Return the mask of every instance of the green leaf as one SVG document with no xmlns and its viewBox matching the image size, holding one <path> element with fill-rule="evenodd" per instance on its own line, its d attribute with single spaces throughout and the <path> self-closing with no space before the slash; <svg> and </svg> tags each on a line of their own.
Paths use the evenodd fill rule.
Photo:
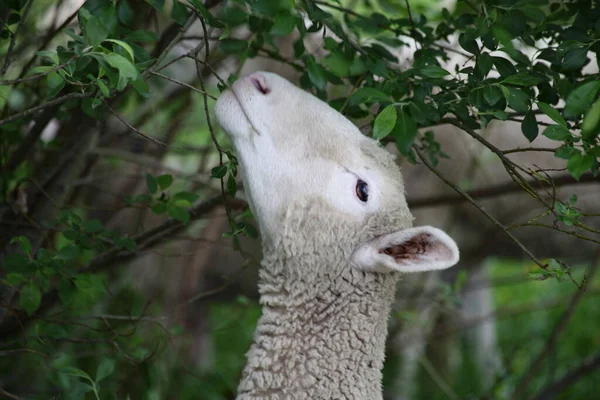
<svg viewBox="0 0 600 400">
<path fill-rule="evenodd" d="M 225 26 L 212 15 L 205 6 L 200 0 L 190 0 L 189 2 L 199 11 L 202 17 L 208 25 L 218 28 L 224 28 Z"/>
<path fill-rule="evenodd" d="M 151 207 L 152 212 L 156 215 L 164 214 L 167 210 L 167 206 L 166 204 L 162 202 L 158 202 Z"/>
<path fill-rule="evenodd" d="M 101 221 L 98 219 L 94 219 L 90 220 L 87 220 L 82 223 L 82 228 L 85 232 L 90 233 L 95 233 L 99 232 L 103 229 L 103 225 Z"/>
<path fill-rule="evenodd" d="M 566 53 L 562 63 L 562 68 L 568 71 L 577 70 L 581 68 L 585 63 L 587 59 L 587 55 L 589 48 L 588 46 L 584 46 L 576 48 L 570 50 Z"/>
<path fill-rule="evenodd" d="M 96 83 L 100 89 L 104 97 L 109 97 L 110 95 L 110 91 L 106 85 L 101 79 L 97 79 L 96 82 Z"/>
<path fill-rule="evenodd" d="M 379 113 L 374 122 L 373 135 L 373 139 L 380 140 L 386 137 L 392 130 L 396 124 L 397 116 L 395 105 L 391 104 L 386 107 Z"/>
<path fill-rule="evenodd" d="M 502 57 L 492 57 L 495 66 L 499 73 L 502 77 L 507 77 L 511 75 L 516 74 L 517 72 L 513 64 L 508 60 Z"/>
<path fill-rule="evenodd" d="M 181 26 L 183 26 L 187 20 L 188 16 L 188 11 L 186 7 L 181 4 L 178 0 L 173 0 L 173 5 L 172 9 L 171 16 L 175 21 L 175 22 Z"/>
<path fill-rule="evenodd" d="M 175 219 L 185 224 L 187 224 L 190 220 L 190 215 L 188 211 L 181 207 L 174 205 L 170 205 L 172 206 L 168 207 L 167 213 L 170 217 Z"/>
<path fill-rule="evenodd" d="M 86 22 L 84 26 L 84 36 L 89 44 L 93 46 L 98 46 L 108 37 L 109 33 L 104 24 L 95 16 L 91 16 Z"/>
<path fill-rule="evenodd" d="M 334 74 L 339 77 L 344 77 L 349 75 L 351 62 L 346 59 L 341 53 L 337 52 L 333 52 L 323 59 L 322 64 Z"/>
<path fill-rule="evenodd" d="M 223 164 L 212 168 L 211 173 L 211 177 L 214 178 L 219 179 L 223 178 L 226 174 L 228 170 L 227 165 Z"/>
<path fill-rule="evenodd" d="M 525 137 L 531 142 L 538 136 L 539 130 L 538 124 L 535 115 L 532 111 L 528 111 L 523 120 L 521 125 L 521 129 Z"/>
<path fill-rule="evenodd" d="M 148 3 L 154 8 L 158 11 L 162 11 L 162 10 L 164 6 L 164 0 L 146 0 L 147 4 Z M 176 1 L 178 0 L 174 0 Z"/>
<path fill-rule="evenodd" d="M 520 86 L 528 87 L 536 85 L 542 82 L 544 80 L 538 77 L 533 76 L 526 72 L 522 72 L 517 74 L 506 77 L 501 83 L 506 84 L 510 84 Z"/>
<path fill-rule="evenodd" d="M 189 192 L 184 191 L 176 193 L 173 197 L 173 201 L 177 202 L 179 201 L 183 201 L 191 204 L 195 202 L 199 197 L 199 196 L 195 194 L 190 192 Z"/>
<path fill-rule="evenodd" d="M 325 90 L 327 84 L 327 80 L 325 70 L 321 65 L 317 64 L 312 56 L 308 57 L 306 62 L 307 68 L 308 76 L 311 82 L 320 90 Z"/>
<path fill-rule="evenodd" d="M 492 57 L 487 53 L 483 53 L 479 55 L 477 62 L 477 67 L 481 73 L 485 76 L 487 75 L 493 66 L 494 65 L 494 61 Z"/>
<path fill-rule="evenodd" d="M 112 39 L 106 39 L 105 41 L 114 43 L 120 46 L 127 52 L 130 57 L 130 62 L 134 62 L 135 59 L 134 52 L 130 45 L 120 40 Z"/>
<path fill-rule="evenodd" d="M 573 177 L 577 180 L 579 180 L 580 176 L 592 168 L 594 161 L 594 157 L 590 155 L 584 155 L 579 153 L 575 153 L 568 161 L 567 164 L 567 168 Z"/>
<path fill-rule="evenodd" d="M 32 281 L 31 281 L 26 284 L 20 289 L 19 303 L 21 307 L 25 310 L 27 314 L 31 316 L 39 307 L 41 302 L 41 292 L 38 286 Z"/>
<path fill-rule="evenodd" d="M 582 134 L 584 137 L 590 139 L 596 137 L 598 134 L 598 128 L 600 120 L 600 99 L 598 99 L 592 106 L 585 115 L 582 124 L 581 123 Z"/>
<path fill-rule="evenodd" d="M 227 190 L 228 194 L 232 197 L 235 197 L 237 190 L 237 185 L 234 177 L 231 173 L 228 175 L 227 184 Z"/>
<path fill-rule="evenodd" d="M 129 79 L 133 80 L 137 79 L 139 74 L 137 70 L 133 64 L 128 60 L 124 57 L 118 54 L 114 53 L 107 54 L 101 54 L 104 58 L 111 66 L 119 71 L 120 76 Z"/>
<path fill-rule="evenodd" d="M 495 105 L 499 101 L 500 101 L 503 95 L 501 90 L 498 86 L 492 85 L 486 85 L 483 90 L 483 93 L 485 101 L 491 106 Z"/>
<path fill-rule="evenodd" d="M 418 133 L 416 122 L 403 109 L 397 116 L 397 120 L 392 132 L 394 138 L 398 149 L 404 156 L 408 155 L 411 149 L 413 143 Z"/>
<path fill-rule="evenodd" d="M 423 76 L 431 78 L 440 78 L 451 74 L 449 72 L 443 68 L 440 67 L 435 65 L 431 65 L 423 68 L 420 71 Z"/>
<path fill-rule="evenodd" d="M 369 87 L 363 87 L 359 89 L 350 97 L 349 102 L 350 105 L 356 105 L 369 102 L 383 102 L 390 101 L 389 96 L 377 89 Z"/>
<path fill-rule="evenodd" d="M 27 280 L 27 279 L 23 274 L 19 273 L 8 273 L 6 276 L 5 281 L 8 285 L 13 286 L 17 286 L 21 284 Z"/>
<path fill-rule="evenodd" d="M 65 84 L 65 80 L 60 74 L 55 71 L 48 73 L 46 78 L 47 84 L 47 96 L 46 94 L 47 99 L 51 99 L 55 97 L 64 88 Z"/>
<path fill-rule="evenodd" d="M 546 128 L 543 134 L 545 136 L 552 140 L 563 141 L 568 139 L 572 137 L 570 131 L 565 127 L 561 125 L 551 125 Z"/>
<path fill-rule="evenodd" d="M 530 107 L 530 99 L 528 94 L 521 90 L 516 88 L 510 87 L 501 86 L 501 88 L 505 94 L 505 96 L 509 106 L 514 110 L 520 112 L 527 112 Z"/>
<path fill-rule="evenodd" d="M 565 127 L 566 129 L 567 125 L 567 124 L 563 116 L 555 108 L 548 104 L 543 102 L 537 102 L 537 104 L 538 108 L 554 121 L 559 124 Z"/>
<path fill-rule="evenodd" d="M 233 39 L 229 38 L 230 39 L 223 39 L 219 41 L 219 47 L 224 53 L 229 54 L 234 54 L 238 55 L 247 51 L 248 47 L 248 41 L 245 41 L 237 39 Z"/>
<path fill-rule="evenodd" d="M 84 371 L 80 369 L 73 367 L 64 367 L 60 372 L 67 375 L 72 376 L 83 378 L 90 381 L 93 381 L 89 375 Z"/>
<path fill-rule="evenodd" d="M 566 103 L 564 111 L 564 115 L 567 119 L 572 118 L 576 118 L 590 108 L 596 97 L 596 95 L 600 89 L 600 80 L 587 82 L 579 86 L 570 92 L 566 99 Z"/>
<path fill-rule="evenodd" d="M 23 236 L 16 236 L 18 237 L 14 237 L 10 240 L 10 244 L 18 243 L 20 248 L 22 252 L 30 256 L 32 251 L 32 246 L 30 241 L 27 237 Z"/>
<path fill-rule="evenodd" d="M 158 184 L 156 180 L 152 175 L 148 174 L 146 176 L 146 183 L 149 190 L 152 194 L 156 194 L 158 190 Z"/>
<path fill-rule="evenodd" d="M 277 15 L 274 21 L 273 27 L 271 29 L 270 33 L 274 36 L 286 36 L 292 33 L 296 24 L 296 16 L 291 14 L 285 14 L 281 15 Z"/>
<path fill-rule="evenodd" d="M 137 30 L 133 32 L 126 35 L 123 40 L 127 42 L 144 43 L 154 43 L 159 39 L 158 34 L 152 31 L 142 30 Z"/>
<path fill-rule="evenodd" d="M 171 186 L 172 182 L 173 184 L 173 179 L 172 175 L 168 174 L 166 174 L 160 176 L 156 178 L 156 181 L 161 190 L 164 190 Z"/>
<path fill-rule="evenodd" d="M 49 59 L 54 65 L 58 65 L 59 63 L 59 59 L 58 54 L 54 51 L 48 51 L 44 50 L 46 51 L 39 51 L 35 53 L 36 55 Z"/>
<path fill-rule="evenodd" d="M 112 374 L 114 372 L 115 366 L 115 362 L 114 360 L 105 358 L 101 362 L 98 367 L 96 372 L 95 381 L 97 383 L 101 381 Z"/>
</svg>

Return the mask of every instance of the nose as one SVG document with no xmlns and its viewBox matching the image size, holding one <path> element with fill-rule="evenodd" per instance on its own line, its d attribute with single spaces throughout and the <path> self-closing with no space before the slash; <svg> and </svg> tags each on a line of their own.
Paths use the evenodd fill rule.
<svg viewBox="0 0 600 400">
<path fill-rule="evenodd" d="M 267 82 L 266 78 L 263 74 L 256 72 L 247 76 L 247 78 L 257 90 L 261 93 L 265 95 L 269 93 L 270 93 L 271 90 Z"/>
</svg>

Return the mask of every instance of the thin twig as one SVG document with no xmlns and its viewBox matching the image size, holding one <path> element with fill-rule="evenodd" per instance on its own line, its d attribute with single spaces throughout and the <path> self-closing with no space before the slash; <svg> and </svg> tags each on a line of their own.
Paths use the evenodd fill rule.
<svg viewBox="0 0 600 400">
<path fill-rule="evenodd" d="M 556 344 L 558 337 L 567 326 L 576 309 L 587 289 L 590 281 L 592 280 L 600 265 L 600 252 L 597 252 L 596 257 L 592 260 L 592 264 L 585 275 L 581 287 L 576 291 L 567 307 L 555 325 L 543 348 L 535 358 L 520 380 L 513 394 L 513 399 L 522 399 L 524 393 L 527 389 L 530 382 L 540 369 L 544 360 L 546 359 Z"/>
<path fill-rule="evenodd" d="M 596 354 L 586 359 L 580 364 L 566 373 L 558 380 L 540 390 L 538 394 L 534 396 L 531 400 L 550 400 L 556 396 L 560 395 L 564 390 L 580 379 L 600 368 L 600 352 L 597 352 Z"/>
<path fill-rule="evenodd" d="M 0 76 L 4 76 L 7 70 L 11 63 L 12 53 L 14 49 L 15 42 L 19 32 L 23 26 L 30 9 L 34 1 L 35 0 L 29 0 L 22 14 L 18 25 L 11 39 L 4 61 L 4 63 L 0 72 Z"/>
<path fill-rule="evenodd" d="M 518 148 L 505 150 L 501 151 L 506 155 L 507 154 L 523 152 L 550 152 L 554 153 L 557 149 L 558 148 L 542 148 L 529 147 L 525 148 Z"/>
<path fill-rule="evenodd" d="M 40 105 L 18 113 L 4 119 L 0 121 L 0 126 L 14 121 L 49 107 L 61 104 L 71 99 L 80 98 L 85 98 L 93 96 L 96 92 L 87 92 L 85 93 L 71 93 L 60 97 L 46 103 Z"/>
<path fill-rule="evenodd" d="M 31 80 L 35 80 L 43 77 L 49 74 L 49 73 L 57 71 L 63 68 L 79 57 L 75 55 L 68 60 L 64 63 L 53 68 L 47 71 L 27 77 L 18 79 L 10 80 L 4 80 L 0 81 L 0 85 L 11 85 Z"/>
<path fill-rule="evenodd" d="M 177 84 L 188 88 L 192 90 L 210 98 L 216 101 L 217 99 L 216 97 L 209 94 L 204 90 L 204 87 L 202 90 L 198 89 L 193 86 L 188 84 L 169 77 L 165 75 L 152 71 L 151 70 L 148 74 L 153 75 L 172 82 Z"/>
<path fill-rule="evenodd" d="M 131 130 L 142 137 L 158 145 L 163 146 L 169 148 L 174 148 L 174 146 L 169 145 L 159 140 L 149 136 L 145 134 L 130 124 L 126 121 L 115 111 L 109 106 L 107 102 L 103 100 L 105 107 L 118 119 Z"/>
<path fill-rule="evenodd" d="M 423 163 L 446 184 L 458 193 L 464 197 L 472 204 L 496 226 L 502 230 L 527 256 L 541 268 L 547 271 L 548 265 L 544 264 L 525 246 L 501 223 L 470 196 L 464 191 L 445 178 L 439 171 L 430 164 L 422 154 L 420 150 L 415 147 L 414 148 L 417 154 Z"/>
</svg>

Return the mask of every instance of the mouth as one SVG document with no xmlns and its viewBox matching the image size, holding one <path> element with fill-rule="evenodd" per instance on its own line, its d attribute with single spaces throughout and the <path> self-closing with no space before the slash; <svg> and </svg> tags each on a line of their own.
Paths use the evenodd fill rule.
<svg viewBox="0 0 600 400">
<path fill-rule="evenodd" d="M 244 105 L 245 103 L 240 100 L 240 97 L 242 97 L 239 92 L 240 90 L 239 85 L 234 84 L 231 88 L 230 90 L 237 105 L 242 112 L 246 120 L 252 128 L 253 131 L 259 136 L 260 136 L 260 132 L 259 131 L 253 123 L 248 111 Z"/>
</svg>

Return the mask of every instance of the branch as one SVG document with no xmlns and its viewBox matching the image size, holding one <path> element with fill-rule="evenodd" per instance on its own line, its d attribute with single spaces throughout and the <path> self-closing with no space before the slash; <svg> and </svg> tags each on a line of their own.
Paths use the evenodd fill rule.
<svg viewBox="0 0 600 400">
<path fill-rule="evenodd" d="M 456 204 L 468 201 L 466 197 L 460 194 L 445 194 L 443 195 L 419 198 L 407 199 L 410 208 L 420 208 Z M 513 181 L 464 192 L 474 199 L 485 199 L 512 193 L 521 192 L 522 188 Z M 589 183 L 600 183 L 600 177 L 595 177 L 591 174 L 584 174 L 577 182 L 570 174 L 566 174 L 552 179 L 553 186 L 556 187 Z M 549 184 L 543 181 L 529 181 L 531 186 L 537 182 Z"/>
<path fill-rule="evenodd" d="M 530 250 L 526 247 L 501 223 L 492 215 L 479 204 L 468 194 L 442 176 L 426 159 L 422 154 L 420 150 L 413 146 L 418 156 L 424 164 L 446 184 L 453 189 L 460 195 L 464 197 L 482 213 L 496 226 L 504 232 L 524 253 L 542 269 L 547 270 L 548 266 L 544 264 L 532 254 Z"/>
<path fill-rule="evenodd" d="M 0 72 L 0 76 L 4 76 L 7 70 L 10 65 L 12 60 L 11 61 L 12 54 L 16 40 L 17 35 L 23 26 L 30 9 L 34 1 L 35 0 L 29 0 L 22 15 L 18 25 L 11 39 L 4 61 L 4 63 Z"/>
<path fill-rule="evenodd" d="M 204 90 L 202 90 L 198 89 L 193 86 L 188 84 L 169 77 L 165 75 L 152 71 L 151 70 L 148 74 L 153 75 L 172 82 L 177 84 L 188 88 L 203 95 L 204 96 L 210 97 L 211 99 L 216 101 L 217 99 L 216 97 L 209 94 Z"/>
<path fill-rule="evenodd" d="M 18 113 L 11 116 L 0 121 L 0 126 L 14 121 L 18 119 L 29 115 L 37 112 L 46 108 L 61 104 L 71 99 L 80 98 L 85 98 L 93 96 L 96 92 L 89 92 L 85 93 L 71 93 L 55 99 L 46 103 L 40 105 Z"/>
<path fill-rule="evenodd" d="M 600 367 L 600 352 L 598 352 L 593 356 L 589 357 L 576 367 L 570 370 L 557 381 L 541 389 L 539 393 L 530 400 L 551 400 L 554 396 L 558 395 L 575 382 L 580 379 L 591 373 L 596 369 Z"/>
<path fill-rule="evenodd" d="M 68 61 L 49 70 L 44 72 L 27 77 L 11 80 L 4 80 L 0 81 L 0 85 L 11 85 L 31 80 L 35 80 L 43 77 L 51 73 L 59 70 L 63 68 L 73 61 L 79 57 L 77 55 L 73 55 Z"/>
<path fill-rule="evenodd" d="M 584 278 L 581 288 L 576 291 L 567 307 L 555 325 L 543 348 L 536 357 L 520 380 L 513 394 L 513 399 L 522 399 L 525 392 L 530 382 L 540 369 L 544 360 L 548 357 L 555 345 L 559 335 L 567 326 L 576 308 L 580 302 L 587 289 L 589 283 L 593 278 L 600 264 L 600 251 L 597 254 Z"/>
</svg>

